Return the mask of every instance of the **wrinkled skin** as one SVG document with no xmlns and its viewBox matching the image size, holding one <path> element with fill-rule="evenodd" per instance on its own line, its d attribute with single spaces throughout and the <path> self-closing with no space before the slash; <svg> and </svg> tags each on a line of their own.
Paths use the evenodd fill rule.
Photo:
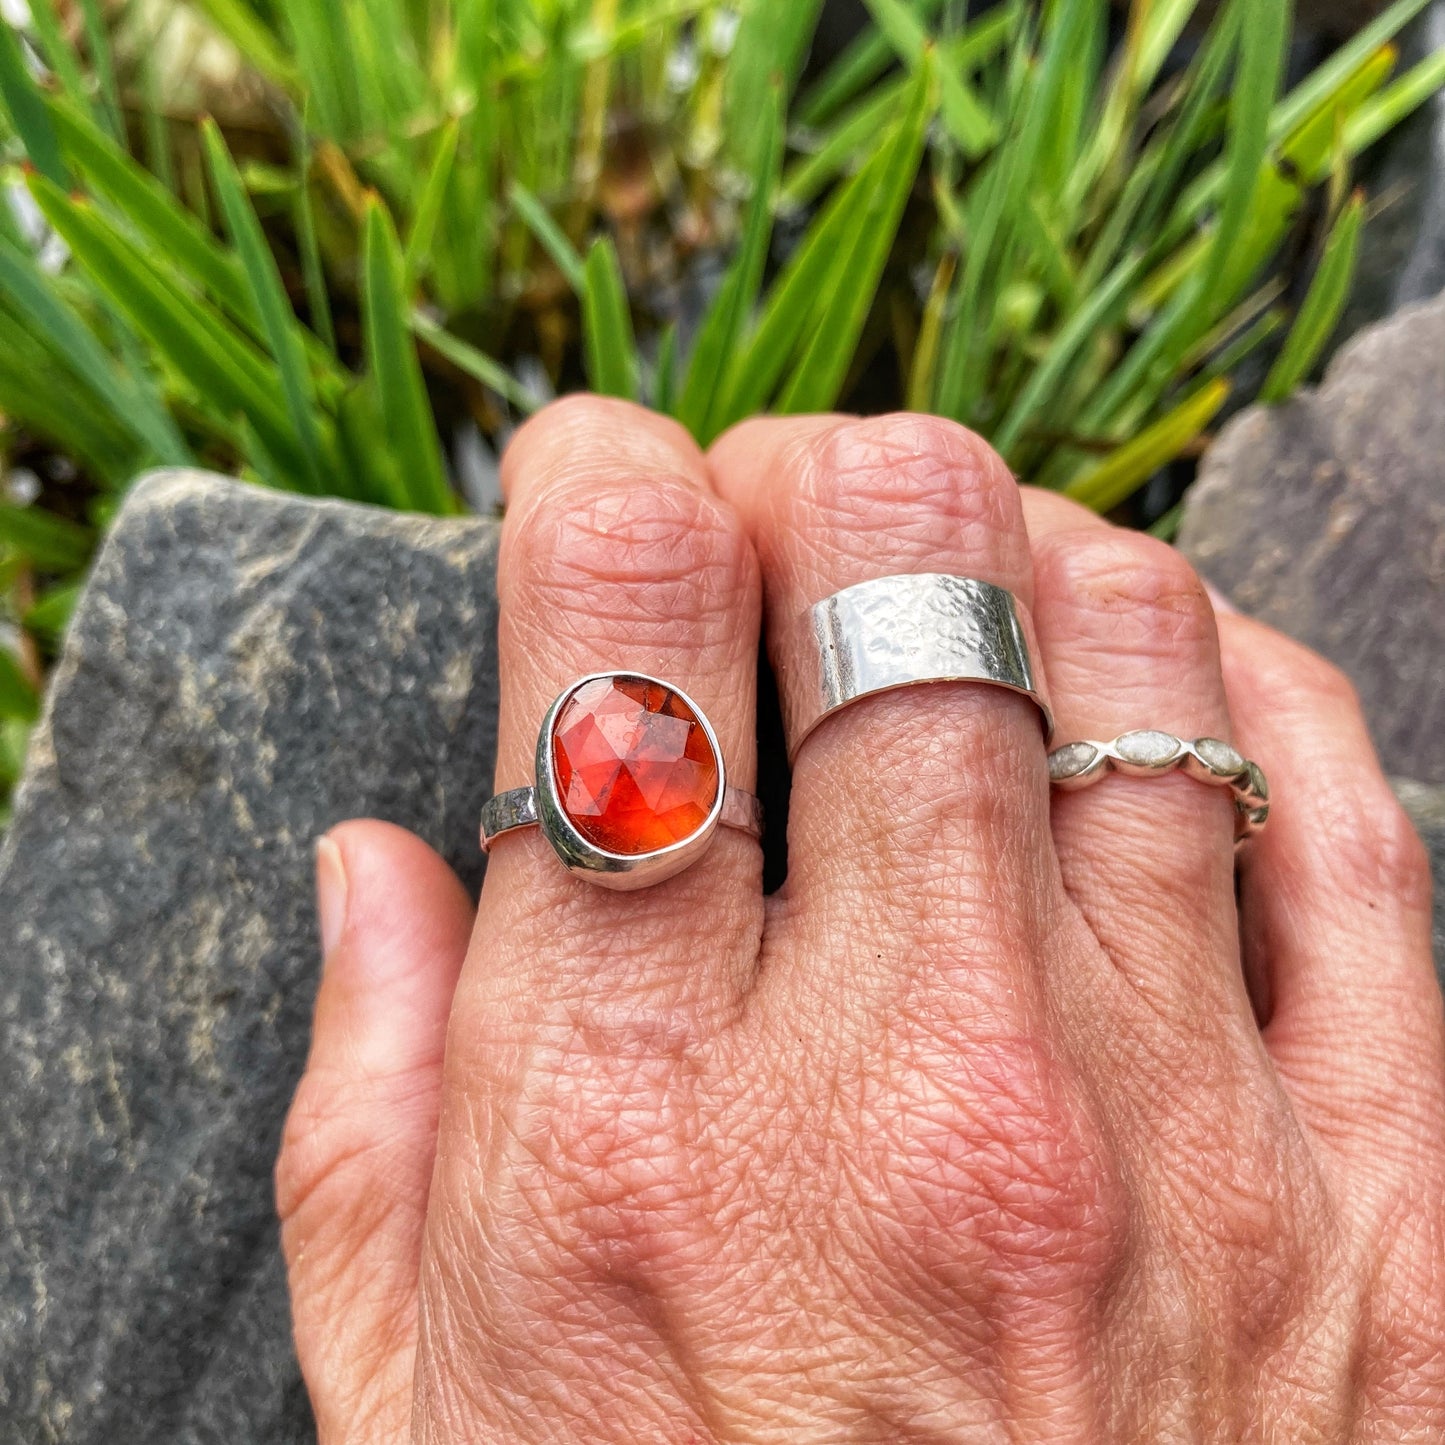
<svg viewBox="0 0 1445 1445">
<path fill-rule="evenodd" d="M 277 1182 L 299 1352 L 325 1445 L 347 1442 L 1051 1442 L 1437 1442 L 1445 1437 L 1445 1025 L 1429 952 L 1429 869 L 1379 770 L 1349 686 L 1332 667 L 1262 626 L 1215 608 L 1174 551 L 1016 484 L 980 440 L 950 424 L 918 417 L 757 421 L 730 432 L 705 458 L 674 425 L 618 403 L 573 398 L 529 423 L 506 455 L 498 786 L 526 783 L 540 716 L 569 680 L 596 669 L 638 667 L 685 687 L 715 722 L 734 784 L 753 783 L 755 659 L 764 601 L 770 627 L 844 585 L 899 571 L 954 571 L 1008 586 L 1033 609 L 1063 741 L 1149 727 L 1230 738 L 1268 769 L 1277 803 L 1268 831 L 1242 855 L 1237 909 L 1230 798 L 1186 778 L 1121 779 L 1050 800 L 1039 717 L 1026 700 L 987 686 L 934 686 L 870 699 L 827 721 L 804 745 L 793 777 L 787 889 L 764 901 L 757 844 L 728 832 L 691 872 L 640 894 L 612 895 L 566 875 L 535 830 L 495 849 L 478 913 L 430 849 L 385 824 L 346 823 L 319 847 L 325 961 L 311 1058 L 286 1133 Z"/>
</svg>

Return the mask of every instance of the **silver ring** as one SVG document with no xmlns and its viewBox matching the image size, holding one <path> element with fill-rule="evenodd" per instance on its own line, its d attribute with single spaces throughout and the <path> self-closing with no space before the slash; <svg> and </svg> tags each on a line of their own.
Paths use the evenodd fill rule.
<svg viewBox="0 0 1445 1445">
<path fill-rule="evenodd" d="M 863 698 L 900 688 L 935 682 L 977 682 L 1003 687 L 1028 697 L 1042 713 L 1046 739 L 1052 736 L 1053 722 L 1042 675 L 1034 658 L 1037 651 L 1031 618 L 1010 592 L 993 584 L 945 574 L 910 574 L 887 577 L 849 587 L 812 606 L 779 641 L 774 658 L 791 758 L 824 717 Z"/>
<path fill-rule="evenodd" d="M 1133 731 L 1107 743 L 1084 740 L 1066 744 L 1049 754 L 1050 781 L 1061 790 L 1070 791 L 1089 787 L 1111 772 L 1134 777 L 1156 777 L 1179 770 L 1197 781 L 1230 788 L 1236 807 L 1236 837 L 1239 842 L 1260 832 L 1268 821 L 1270 806 L 1268 783 L 1262 770 L 1227 743 L 1210 737 L 1189 741 L 1158 730 Z"/>
<path fill-rule="evenodd" d="M 763 813 L 756 796 L 728 786 L 722 751 L 710 722 L 694 701 L 672 683 L 631 671 L 593 674 L 578 680 L 561 693 L 542 720 L 536 751 L 536 785 L 504 791 L 490 798 L 481 811 L 481 847 L 487 853 L 499 836 L 519 828 L 539 826 L 566 869 L 615 890 L 633 890 L 664 881 L 692 865 L 707 851 L 719 826 L 729 826 L 760 839 Z"/>
</svg>

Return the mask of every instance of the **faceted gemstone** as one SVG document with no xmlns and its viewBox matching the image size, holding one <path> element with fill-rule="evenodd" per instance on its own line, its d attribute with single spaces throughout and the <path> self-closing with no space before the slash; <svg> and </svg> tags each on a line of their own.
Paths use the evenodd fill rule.
<svg viewBox="0 0 1445 1445">
<path fill-rule="evenodd" d="M 699 717 L 679 694 L 664 685 L 635 677 L 619 675 L 590 681 L 573 693 L 557 714 L 552 737 L 554 773 L 563 810 L 581 835 L 595 846 L 612 853 L 633 857 L 666 848 L 695 834 L 711 813 L 719 787 L 719 764 Z"/>
</svg>

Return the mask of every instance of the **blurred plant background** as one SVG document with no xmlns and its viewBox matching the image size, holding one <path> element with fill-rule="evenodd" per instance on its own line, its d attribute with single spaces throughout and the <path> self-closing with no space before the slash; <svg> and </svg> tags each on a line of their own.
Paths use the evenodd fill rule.
<svg viewBox="0 0 1445 1445">
<path fill-rule="evenodd" d="M 1019 471 L 1109 511 L 1172 460 L 1195 453 L 1241 378 L 1278 401 L 1312 372 L 1346 303 L 1368 202 L 1351 180 L 1355 160 L 1445 81 L 1445 51 L 1403 70 L 1393 41 L 1427 0 L 1398 0 L 1310 72 L 1288 81 L 1289 0 L 1003 0 L 867 0 L 870 22 L 840 54 L 803 75 L 824 0 L 2 0 L 0 65 L 0 800 L 18 772 L 45 675 L 95 543 L 131 480 L 151 465 L 200 463 L 272 486 L 437 513 L 494 506 L 494 457 L 511 426 L 553 394 L 587 385 L 677 415 L 704 443 L 749 412 L 905 405 L 957 418 L 989 436 Z"/>
</svg>

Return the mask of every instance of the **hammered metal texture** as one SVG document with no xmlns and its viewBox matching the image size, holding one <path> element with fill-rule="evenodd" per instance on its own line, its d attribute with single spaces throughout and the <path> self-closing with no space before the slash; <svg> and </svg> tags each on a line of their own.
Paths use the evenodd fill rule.
<svg viewBox="0 0 1445 1445">
<path fill-rule="evenodd" d="M 1010 592 L 986 582 L 940 574 L 892 576 L 850 587 L 813 606 L 781 639 L 774 659 L 791 753 L 794 757 L 803 741 L 826 715 L 863 698 L 894 689 L 934 682 L 977 682 L 1003 687 L 1030 697 L 1042 711 L 1047 734 L 1052 734 L 1052 719 L 1038 663 L 1031 619 Z"/>
<path fill-rule="evenodd" d="M 518 828 L 535 825 L 539 822 L 535 788 L 529 786 L 502 792 L 490 798 L 483 806 L 481 816 L 481 845 L 483 852 L 489 851 L 492 842 L 500 835 Z"/>
</svg>

